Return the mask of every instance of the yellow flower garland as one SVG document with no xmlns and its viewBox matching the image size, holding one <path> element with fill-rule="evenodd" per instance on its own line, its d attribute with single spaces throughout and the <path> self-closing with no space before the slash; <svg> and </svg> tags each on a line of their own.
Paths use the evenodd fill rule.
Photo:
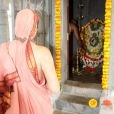
<svg viewBox="0 0 114 114">
<path fill-rule="evenodd" d="M 105 9 L 105 22 L 104 37 L 104 60 L 103 69 L 102 84 L 102 88 L 105 90 L 109 89 L 108 88 L 108 81 L 109 67 L 109 63 L 110 49 L 109 50 L 110 42 L 110 36 L 111 22 L 111 16 L 112 10 L 111 12 L 112 4 L 112 0 L 106 0 Z"/>
<path fill-rule="evenodd" d="M 55 0 L 55 41 L 56 45 L 55 43 L 56 58 L 56 71 L 59 82 L 61 82 L 61 54 L 60 56 L 61 52 L 61 10 L 60 3 L 61 5 L 61 0 Z"/>
</svg>

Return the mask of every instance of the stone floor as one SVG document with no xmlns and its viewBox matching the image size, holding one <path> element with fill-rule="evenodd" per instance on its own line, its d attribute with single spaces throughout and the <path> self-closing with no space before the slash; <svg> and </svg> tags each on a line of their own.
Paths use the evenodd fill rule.
<svg viewBox="0 0 114 114">
<path fill-rule="evenodd" d="M 55 102 L 56 106 L 55 104 L 57 110 L 53 113 L 56 114 L 99 114 L 99 99 L 102 93 L 102 91 L 101 84 L 91 83 L 87 82 L 85 83 L 77 81 L 67 80 L 62 86 L 62 92 L 59 97 Z M 97 106 L 95 108 L 91 108 L 88 103 L 92 99 L 96 99 L 97 101 Z"/>
<path fill-rule="evenodd" d="M 53 114 L 77 114 L 79 113 L 74 113 L 65 111 L 59 110 L 55 110 Z"/>
<path fill-rule="evenodd" d="M 100 113 L 98 114 L 114 114 L 114 110 L 111 108 L 113 107 L 101 106 Z"/>
<path fill-rule="evenodd" d="M 93 76 L 88 74 L 89 75 L 85 74 L 87 75 L 77 75 L 72 73 L 72 74 L 69 75 L 69 80 L 78 81 L 85 82 L 83 83 L 87 82 L 92 83 L 96 83 L 101 84 L 102 75 L 101 77 L 101 75 L 97 75 Z"/>
</svg>

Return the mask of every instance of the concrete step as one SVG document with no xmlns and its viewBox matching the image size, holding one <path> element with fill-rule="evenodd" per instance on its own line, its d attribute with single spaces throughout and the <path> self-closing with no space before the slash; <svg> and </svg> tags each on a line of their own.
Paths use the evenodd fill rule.
<svg viewBox="0 0 114 114">
<path fill-rule="evenodd" d="M 78 113 L 69 112 L 65 111 L 59 110 L 55 110 L 53 114 L 80 114 Z"/>
<path fill-rule="evenodd" d="M 85 96 L 89 97 L 100 98 L 100 97 L 102 93 L 102 89 L 101 84 L 91 83 L 85 83 L 77 81 L 74 81 L 68 80 L 64 83 L 66 84 L 63 84 L 63 88 L 62 88 L 64 93 L 65 92 L 66 92 L 78 95 Z"/>
<path fill-rule="evenodd" d="M 56 107 L 59 111 L 60 110 L 71 112 L 77 113 L 81 114 L 79 113 L 84 114 L 99 114 L 99 106 L 98 108 L 99 104 L 99 99 L 95 99 L 98 101 L 98 106 L 95 108 L 90 108 L 88 104 L 89 100 L 93 98 L 81 96 L 74 95 L 72 94 L 70 94 L 63 92 L 58 99 L 58 100 L 55 101 L 56 105 Z"/>
</svg>

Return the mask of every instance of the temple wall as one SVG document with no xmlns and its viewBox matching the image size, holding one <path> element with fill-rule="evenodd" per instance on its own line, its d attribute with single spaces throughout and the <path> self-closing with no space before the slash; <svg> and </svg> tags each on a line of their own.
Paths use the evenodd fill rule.
<svg viewBox="0 0 114 114">
<path fill-rule="evenodd" d="M 37 43 L 40 45 L 41 45 L 45 46 L 49 48 L 52 47 L 49 45 L 51 45 L 50 43 L 52 38 L 50 34 L 52 33 L 49 31 L 53 29 L 51 29 L 52 25 L 51 25 L 52 23 L 50 17 L 52 17 L 51 14 L 51 10 L 49 6 L 50 6 L 52 0 L 42 0 L 42 4 L 41 5 L 41 1 L 37 1 L 37 3 L 35 0 L 31 1 L 30 5 L 31 6 L 27 5 L 27 1 L 25 0 L 0 0 L 0 44 L 6 41 L 9 41 L 15 38 L 14 32 L 15 20 L 16 14 L 17 14 L 19 10 L 26 8 L 30 8 L 31 9 L 36 10 L 37 14 L 38 12 L 39 18 L 38 33 L 36 39 Z M 7 12 L 9 12 L 9 3 L 11 6 L 11 10 L 10 8 L 11 15 Z M 9 18 L 11 19 L 10 22 L 12 23 L 9 23 Z"/>
<path fill-rule="evenodd" d="M 109 69 L 109 88 L 107 89 L 112 90 L 114 90 L 114 1 L 112 0 L 113 5 L 112 9 L 112 13 L 111 26 L 111 34 L 110 47 L 109 46 L 110 50 L 110 56 Z"/>
<path fill-rule="evenodd" d="M 112 0 L 113 5 L 112 6 L 112 11 L 111 26 L 111 31 L 110 44 L 109 49 L 110 47 L 110 51 L 109 66 L 109 71 L 108 86 L 108 90 L 103 90 L 102 95 L 100 99 L 100 113 L 98 114 L 114 114 L 114 31 L 113 33 L 114 29 L 114 1 Z M 102 105 L 102 103 L 105 99 L 106 101 L 106 99 L 111 101 L 112 102 L 112 106 L 108 106 Z"/>
<path fill-rule="evenodd" d="M 7 12 L 9 9 L 9 0 L 0 0 L 0 44 L 6 41 L 9 41 L 10 39 L 9 33 L 9 29 L 8 16 Z"/>
<path fill-rule="evenodd" d="M 15 20 L 16 14 L 17 14 L 19 10 L 26 8 L 28 8 L 36 11 L 39 17 L 38 32 L 35 40 L 36 40 L 38 45 L 42 45 L 42 46 L 46 45 L 44 46 L 49 47 L 49 42 L 48 44 L 49 38 L 49 6 L 48 1 L 44 0 L 42 0 L 42 3 L 41 0 L 39 1 L 34 0 L 29 3 L 31 4 L 27 4 L 27 1 L 23 0 L 14 0 L 16 1 L 12 0 L 14 1 L 14 16 L 15 14 L 14 18 Z"/>
<path fill-rule="evenodd" d="M 61 22 L 62 20 L 61 24 L 62 22 L 61 29 L 61 63 L 62 67 L 61 65 L 62 80 L 61 78 L 63 84 L 67 79 L 67 71 L 68 73 L 67 68 L 68 70 L 67 61 L 67 12 L 68 0 L 61 0 Z"/>
<path fill-rule="evenodd" d="M 61 84 L 63 84 L 67 79 L 67 71 L 68 73 L 67 68 L 68 70 L 67 61 L 67 12 L 68 0 L 61 0 Z M 55 15 L 55 10 L 53 9 L 55 9 L 54 5 L 55 7 L 55 3 L 56 2 L 52 1 L 53 4 L 51 5 L 53 6 L 52 9 L 52 21 L 53 29 L 52 33 L 53 39 L 52 37 L 53 42 L 53 46 L 54 48 L 55 46 L 55 40 L 54 42 L 55 34 L 55 17 L 54 19 Z M 54 108 L 56 107 L 55 104 L 55 100 L 59 97 L 60 93 L 61 95 L 62 89 L 61 92 L 55 95 L 53 93 L 52 97 L 52 101 Z M 53 47 L 53 57 L 55 58 L 55 51 Z"/>
</svg>

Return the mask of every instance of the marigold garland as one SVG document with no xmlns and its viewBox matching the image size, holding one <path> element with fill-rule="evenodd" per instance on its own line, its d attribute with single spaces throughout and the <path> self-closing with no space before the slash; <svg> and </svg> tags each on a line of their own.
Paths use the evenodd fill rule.
<svg viewBox="0 0 114 114">
<path fill-rule="evenodd" d="M 104 36 L 104 28 L 105 24 L 99 19 L 98 18 L 94 18 L 83 27 L 82 26 L 81 35 L 81 39 L 83 40 L 84 44 L 83 44 L 86 51 L 86 53 L 83 58 L 83 61 L 85 66 L 84 70 L 85 70 L 89 73 L 91 73 L 91 75 L 94 75 L 101 72 L 100 71 L 99 69 L 101 68 L 101 65 L 103 61 L 103 52 Z M 95 34 L 95 35 L 93 40 L 93 34 Z M 93 42 L 94 39 L 94 43 Z"/>
<path fill-rule="evenodd" d="M 105 22 L 104 37 L 104 60 L 103 69 L 102 84 L 102 88 L 105 90 L 109 89 L 108 88 L 108 83 L 109 69 L 109 63 L 110 49 L 109 50 L 110 42 L 110 36 L 111 22 L 111 16 L 112 10 L 111 12 L 112 8 L 112 0 L 106 0 L 105 7 Z"/>
<path fill-rule="evenodd" d="M 61 5 L 61 0 L 55 0 L 55 46 L 56 58 L 56 62 L 55 60 L 56 64 L 56 71 L 59 82 L 61 82 L 61 54 L 60 56 L 61 52 L 61 10 L 60 3 Z"/>
</svg>

